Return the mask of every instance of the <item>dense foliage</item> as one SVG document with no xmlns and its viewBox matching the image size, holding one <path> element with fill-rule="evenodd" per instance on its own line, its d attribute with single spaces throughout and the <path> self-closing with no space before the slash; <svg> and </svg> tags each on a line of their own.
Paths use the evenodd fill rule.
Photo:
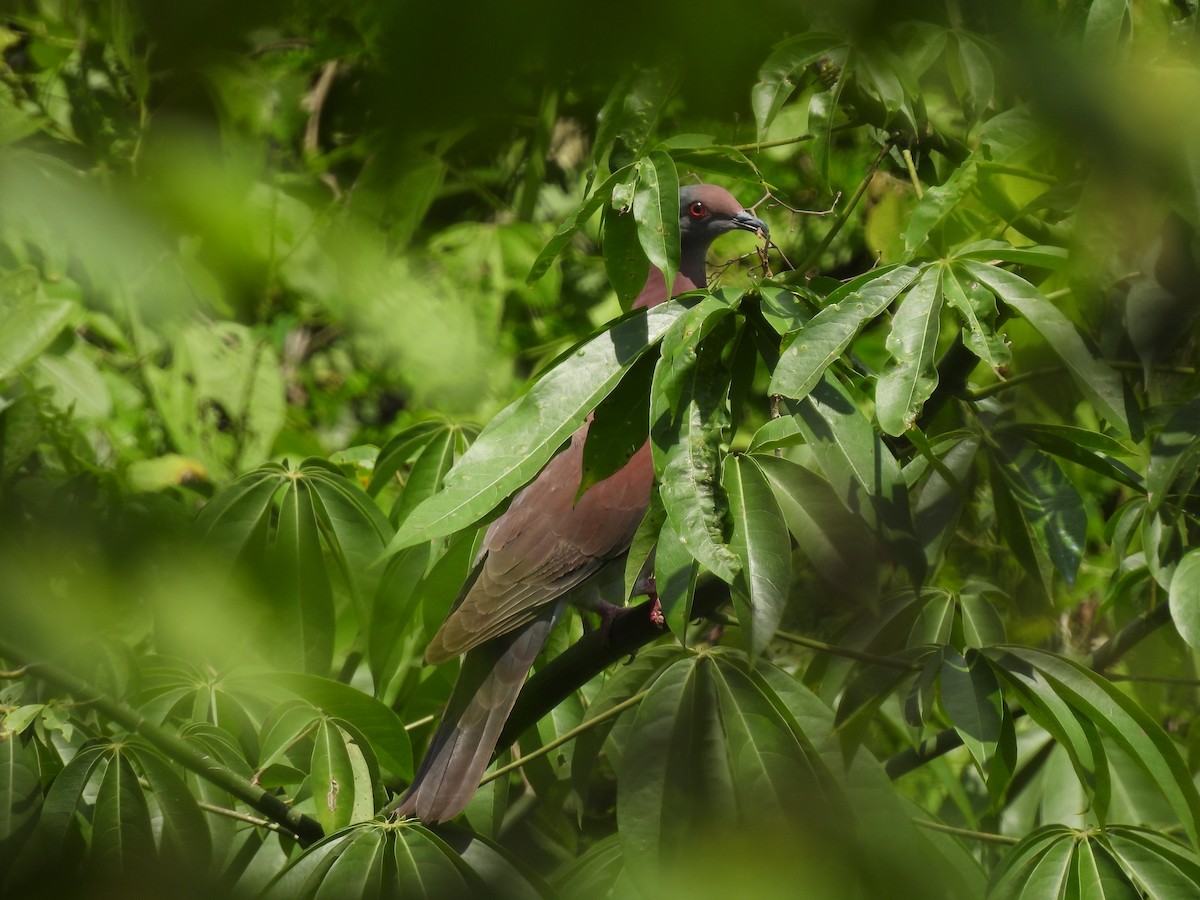
<svg viewBox="0 0 1200 900">
<path fill-rule="evenodd" d="M 1200 895 L 1200 729 L 1194 727 L 1200 635 L 1200 378 L 1195 367 L 1200 248 L 1200 21 L 1193 0 L 911 4 L 619 4 L 569 11 L 549 2 L 449 10 L 422 4 L 13 0 L 0 25 L 0 894 L 60 896 L 461 896 L 1187 897 Z M 660 486 L 629 554 L 627 593 L 652 549 L 666 627 L 631 612 L 605 640 L 573 616 L 559 626 L 517 706 L 496 765 L 461 821 L 442 828 L 389 816 L 449 692 L 457 663 L 427 669 L 420 657 L 467 575 L 481 529 L 595 410 L 584 480 L 602 480 L 649 436 Z M 771 225 L 770 249 L 741 233 L 714 246 L 710 291 L 624 314 L 650 266 L 678 266 L 677 187 L 695 178 L 724 184 Z"/>
</svg>

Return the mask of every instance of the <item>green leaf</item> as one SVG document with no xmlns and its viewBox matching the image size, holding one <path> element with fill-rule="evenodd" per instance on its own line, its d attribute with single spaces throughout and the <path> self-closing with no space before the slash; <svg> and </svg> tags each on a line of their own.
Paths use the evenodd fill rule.
<svg viewBox="0 0 1200 900">
<path fill-rule="evenodd" d="M 649 412 L 651 389 L 656 360 L 653 354 L 646 353 L 632 366 L 614 390 L 596 407 L 593 419 L 589 426 L 582 459 L 582 475 L 577 498 L 594 485 L 614 474 L 628 463 L 647 441 L 649 430 Z"/>
<path fill-rule="evenodd" d="M 986 658 L 978 654 L 972 654 L 969 660 L 952 649 L 946 649 L 941 674 L 941 694 L 942 706 L 958 734 L 966 745 L 981 773 L 986 774 L 999 745 L 1004 717 L 1004 706 L 999 683 Z"/>
<path fill-rule="evenodd" d="M 241 556 L 254 538 L 265 534 L 270 515 L 272 500 L 282 483 L 287 471 L 282 465 L 272 463 L 237 478 L 205 505 L 198 514 L 196 522 L 200 532 L 213 542 L 216 548 L 230 564 Z"/>
<path fill-rule="evenodd" d="M 149 810 L 136 775 L 123 750 L 115 749 L 110 755 L 107 769 L 100 783 L 93 812 L 91 855 L 98 869 L 119 877 L 132 878 L 145 868 L 146 861 L 155 859 L 155 845 Z"/>
<path fill-rule="evenodd" d="M 1118 43 L 1122 33 L 1126 28 L 1126 22 L 1132 31 L 1133 8 L 1130 0 L 1095 0 L 1088 8 L 1084 32 L 1084 44 L 1090 48 L 1101 51 L 1108 51 Z"/>
<path fill-rule="evenodd" d="M 543 376 L 523 396 L 496 415 L 446 477 L 443 489 L 416 507 L 405 520 L 385 552 L 391 555 L 409 546 L 454 532 L 480 519 L 521 486 L 527 483 L 584 422 L 586 416 L 619 382 L 622 376 L 687 308 L 674 302 L 630 314 L 588 341 Z"/>
<path fill-rule="evenodd" d="M 53 300 L 39 297 L 34 293 L 23 297 L 15 303 L 5 304 L 0 310 L 0 380 L 7 378 L 41 354 L 52 343 L 68 322 L 76 308 L 75 304 L 64 300 Z M 5 281 L 12 281 L 15 273 L 9 275 Z"/>
<path fill-rule="evenodd" d="M 1145 493 L 1146 489 L 1141 475 L 1124 463 L 1112 457 L 1133 455 L 1131 451 L 1118 441 L 1100 432 L 1074 426 L 1043 422 L 1039 423 L 1022 423 L 1006 426 L 1005 430 L 1018 434 L 1047 452 L 1087 468 L 1141 493 Z"/>
<path fill-rule="evenodd" d="M 68 839 L 76 826 L 76 811 L 83 800 L 85 790 L 92 779 L 96 769 L 105 758 L 109 750 L 107 745 L 95 744 L 82 748 L 56 776 L 46 795 L 38 822 L 34 846 L 42 858 L 57 859 L 65 856 Z"/>
<path fill-rule="evenodd" d="M 951 254 L 950 259 L 970 259 L 991 262 L 1003 262 L 1048 269 L 1057 271 L 1065 267 L 1069 258 L 1068 250 L 1059 247 L 1040 245 L 1032 245 L 1017 247 L 1005 241 L 988 239 L 969 243 L 957 249 Z"/>
<path fill-rule="evenodd" d="M 931 232 L 945 221 L 974 188 L 977 176 L 977 167 L 974 159 L 967 159 L 941 184 L 928 188 L 911 215 L 905 235 L 905 251 L 910 257 L 926 243 Z"/>
<path fill-rule="evenodd" d="M 908 570 L 915 582 L 923 580 L 925 566 L 923 550 L 914 538 L 908 492 L 898 463 L 861 408 L 860 403 L 851 390 L 827 374 L 804 400 L 786 405 L 803 432 L 817 465 L 846 507 L 861 516 L 878 536 L 892 557 Z"/>
<path fill-rule="evenodd" d="M 673 285 L 679 266 L 680 251 L 679 212 L 679 181 L 674 161 L 665 151 L 655 150 L 638 163 L 639 179 L 632 207 L 633 215 L 638 227 L 638 240 L 650 264 L 661 270 L 668 286 Z"/>
<path fill-rule="evenodd" d="M 678 640 L 686 644 L 687 638 L 686 630 L 691 617 L 691 607 L 699 573 L 699 564 L 695 556 L 681 539 L 664 512 L 656 545 L 654 565 L 656 588 L 665 623 Z"/>
<path fill-rule="evenodd" d="M 367 490 L 370 495 L 376 496 L 382 489 L 403 467 L 407 465 L 426 443 L 443 429 L 449 426 L 445 423 L 434 420 L 426 420 L 403 429 L 392 436 L 379 452 L 376 458 Z"/>
<path fill-rule="evenodd" d="M 628 311 L 633 301 L 639 294 L 646 281 L 649 261 L 639 241 L 637 223 L 630 209 L 620 210 L 606 208 L 604 213 L 603 248 L 606 275 L 616 294 L 623 310 Z"/>
<path fill-rule="evenodd" d="M 977 435 L 969 435 L 949 445 L 937 460 L 939 465 L 931 466 L 927 478 L 920 487 L 913 511 L 915 535 L 925 549 L 925 558 L 931 570 L 936 567 L 947 547 L 953 539 L 963 510 L 970 496 L 970 486 L 974 472 L 976 458 L 981 441 Z"/>
<path fill-rule="evenodd" d="M 724 541 L 724 507 L 716 489 L 721 444 L 728 421 L 727 398 L 728 379 L 723 369 L 722 352 L 733 337 L 732 307 L 714 297 L 707 297 L 681 317 L 663 338 L 662 355 L 655 372 L 652 390 L 650 435 L 659 492 L 672 527 L 699 562 L 727 583 L 732 581 L 739 561 Z"/>
<path fill-rule="evenodd" d="M 1181 504 L 1192 491 L 1200 475 L 1200 399 L 1193 399 L 1180 406 L 1171 416 L 1166 425 L 1153 442 L 1146 479 L 1146 488 L 1149 513 L 1154 513 L 1166 503 Z"/>
<path fill-rule="evenodd" d="M 148 784 L 162 817 L 160 851 L 166 859 L 183 862 L 201 872 L 210 864 L 211 837 L 201 809 L 179 774 L 150 747 L 137 745 L 132 748 L 133 755 Z"/>
<path fill-rule="evenodd" d="M 971 589 L 969 584 L 959 595 L 959 604 L 965 646 L 976 648 L 983 648 L 1006 642 L 1005 624 L 994 606 L 983 589 Z"/>
<path fill-rule="evenodd" d="M 980 118 L 993 97 L 995 88 L 995 81 L 992 65 L 979 41 L 972 36 L 961 32 L 955 32 L 954 36 L 957 52 L 958 69 L 962 75 L 964 90 L 961 97 L 963 107 L 969 119 L 976 120 Z"/>
<path fill-rule="evenodd" d="M 790 710 L 767 681 L 748 673 L 744 655 L 718 649 L 677 661 L 656 680 L 636 710 L 618 772 L 617 825 L 630 873 L 639 885 L 656 885 L 662 869 L 688 863 L 697 841 L 713 831 L 752 828 L 788 835 L 804 821 L 825 820 L 828 825 L 833 804 L 828 789 L 828 770 Z"/>
<path fill-rule="evenodd" d="M 1200 646 L 1200 547 L 1186 553 L 1176 568 L 1170 583 L 1169 600 L 1172 619 L 1180 635 L 1188 645 L 1194 649 Z"/>
<path fill-rule="evenodd" d="M 1107 833 L 1108 845 L 1120 864 L 1129 874 L 1133 883 L 1143 888 L 1148 896 L 1167 898 L 1193 896 L 1200 890 L 1200 859 L 1194 851 L 1155 831 L 1124 825 L 1110 828 Z"/>
<path fill-rule="evenodd" d="M 327 834 L 332 833 L 352 823 L 354 813 L 357 788 L 347 746 L 349 742 L 344 732 L 328 719 L 323 719 L 318 723 L 314 736 L 314 745 L 310 767 L 310 782 L 314 800 L 316 817 Z"/>
<path fill-rule="evenodd" d="M 791 585 L 791 544 L 783 514 L 772 492 L 766 476 L 753 457 L 732 455 L 727 457 L 722 468 L 722 485 L 728 499 L 732 530 L 730 545 L 741 563 L 732 586 L 732 594 L 740 628 L 751 661 L 755 661 L 774 635 L 785 610 Z"/>
<path fill-rule="evenodd" d="M 842 92 L 848 79 L 843 68 L 849 64 L 850 51 L 842 47 L 832 48 L 828 54 L 828 64 L 835 68 L 836 80 L 828 90 L 815 90 L 810 99 L 808 114 L 809 130 L 815 137 L 811 147 L 813 170 L 819 186 L 823 189 L 830 188 L 830 162 L 831 149 L 834 145 L 834 130 Z M 823 72 L 818 75 L 823 81 L 831 75 Z"/>
<path fill-rule="evenodd" d="M 798 547 L 827 585 L 857 603 L 872 606 L 878 601 L 878 577 L 880 564 L 877 542 L 860 518 L 849 511 L 826 480 L 788 459 L 762 454 L 753 458 L 767 479 L 789 530 L 795 538 Z"/>
<path fill-rule="evenodd" d="M 334 613 L 332 591 L 320 541 L 312 488 L 304 480 L 295 480 L 285 490 L 280 508 L 278 529 L 271 547 L 271 560 L 278 606 L 276 612 L 277 624 L 283 631 L 286 648 L 280 647 L 291 666 L 317 674 L 328 672 L 333 661 Z"/>
<path fill-rule="evenodd" d="M 374 564 L 393 532 L 386 518 L 373 501 L 356 483 L 335 470 L 332 464 L 316 458 L 303 462 L 299 471 L 311 487 L 314 508 L 325 544 L 338 563 L 366 620 L 367 605 L 374 595 L 382 573 Z"/>
<path fill-rule="evenodd" d="M 771 378 L 770 393 L 801 399 L 817 384 L 827 367 L 842 356 L 862 327 L 885 310 L 917 277 L 919 270 L 913 267 L 901 266 L 873 270 L 852 280 L 828 296 L 828 304 L 818 314 L 792 334 L 782 349 L 779 362 Z"/>
<path fill-rule="evenodd" d="M 1087 517 L 1082 498 L 1076 489 L 1053 460 L 1016 435 L 1008 432 L 992 435 L 990 443 L 994 458 L 1031 533 L 1067 583 L 1073 582 L 1083 553 L 1087 527 Z"/>
<path fill-rule="evenodd" d="M 1125 751 L 1153 778 L 1174 809 L 1184 830 L 1194 844 L 1200 834 L 1200 797 L 1187 766 L 1175 746 L 1155 719 L 1134 700 L 1098 674 L 1076 663 L 1048 652 L 1019 646 L 1008 646 L 1006 652 L 1036 669 L 1052 688 L 1078 710 L 1083 720 L 1092 723 Z"/>
<path fill-rule="evenodd" d="M 670 666 L 685 656 L 686 652 L 681 645 L 661 644 L 644 649 L 625 665 L 616 667 L 607 673 L 599 691 L 588 704 L 580 724 L 590 722 L 638 693 L 654 681 Z M 571 761 L 571 783 L 582 797 L 586 798 L 590 779 L 601 750 L 618 719 L 611 718 L 593 725 L 579 735 Z M 627 710 L 618 717 L 623 722 L 631 721 L 635 714 L 634 710 Z M 619 765 L 619 754 L 609 753 L 613 766 Z M 689 554 L 688 561 L 695 565 Z"/>
<path fill-rule="evenodd" d="M 988 897 L 1001 899 L 1028 896 L 1032 900 L 1033 894 L 1025 894 L 1024 889 L 1031 874 L 1041 861 L 1053 851 L 1057 856 L 1062 854 L 1064 848 L 1069 856 L 1076 837 L 1076 832 L 1064 825 L 1050 824 L 1037 829 L 1024 836 L 1018 844 L 1009 850 L 992 874 L 988 889 Z M 1054 887 L 1047 896 L 1058 897 L 1061 893 Z"/>
<path fill-rule="evenodd" d="M 271 673 L 255 676 L 256 681 L 279 687 L 307 701 L 329 716 L 345 720 L 361 732 L 370 743 L 372 749 L 391 777 L 407 780 L 412 779 L 412 759 L 411 742 L 402 722 L 393 710 L 378 700 L 348 685 L 328 679 L 299 673 Z"/>
<path fill-rule="evenodd" d="M 540 279 L 582 226 L 611 198 L 613 188 L 629 174 L 631 167 L 627 166 L 616 171 L 598 188 L 563 222 L 542 251 L 538 254 L 526 278 L 527 283 L 531 284 Z"/>
<path fill-rule="evenodd" d="M 632 597 L 637 582 L 655 550 L 666 515 L 657 492 L 652 490 L 649 506 L 633 537 L 625 564 L 622 596 L 626 598 Z"/>
<path fill-rule="evenodd" d="M 939 330 L 942 299 L 940 267 L 930 266 L 925 270 L 917 284 L 909 291 L 896 313 L 886 343 L 893 362 L 880 377 L 876 390 L 876 413 L 881 427 L 885 433 L 898 436 L 913 426 L 925 402 L 932 394 L 938 382 L 934 359 Z"/>
<path fill-rule="evenodd" d="M 1019 276 L 997 267 L 970 260 L 961 264 L 968 274 L 988 287 L 1036 330 L 1063 361 L 1079 389 L 1100 414 L 1125 437 L 1130 437 L 1131 428 L 1126 409 L 1125 391 L 1120 376 L 1096 357 L 1084 342 L 1074 326 L 1063 313 L 1050 303 L 1040 290 Z"/>
<path fill-rule="evenodd" d="M 40 810 L 42 803 L 42 795 L 40 773 L 36 750 L 30 743 L 13 734 L 0 736 L 0 846 L 12 846 L 17 835 Z"/>
<path fill-rule="evenodd" d="M 808 66 L 830 52 L 834 48 L 843 45 L 843 40 L 835 35 L 816 32 L 802 34 L 786 39 L 775 46 L 771 54 L 759 69 L 757 83 L 752 90 L 751 101 L 757 126 L 758 139 L 763 141 L 771 124 L 784 104 L 794 92 Z"/>
<path fill-rule="evenodd" d="M 399 527 L 414 508 L 442 489 L 445 477 L 454 463 L 460 435 L 454 428 L 446 428 L 431 434 L 414 461 L 405 480 L 403 489 L 390 514 L 393 523 Z"/>
<path fill-rule="evenodd" d="M 942 287 L 947 303 L 960 314 L 965 323 L 962 335 L 964 345 L 981 360 L 993 368 L 1007 366 L 1011 360 L 1011 354 L 1003 335 L 995 331 L 997 312 L 993 294 L 974 281 L 961 284 L 953 266 L 942 265 Z"/>
</svg>

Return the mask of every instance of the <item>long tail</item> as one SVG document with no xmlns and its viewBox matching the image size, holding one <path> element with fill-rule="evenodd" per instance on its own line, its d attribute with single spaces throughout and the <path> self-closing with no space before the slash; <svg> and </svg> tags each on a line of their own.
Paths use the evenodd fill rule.
<svg viewBox="0 0 1200 900">
<path fill-rule="evenodd" d="M 496 743 L 528 673 L 559 614 L 557 603 L 544 616 L 510 633 L 494 639 L 468 652 L 465 656 L 448 704 L 420 767 L 398 810 L 399 815 L 414 815 L 426 822 L 446 822 L 465 809 L 491 759 Z"/>
</svg>

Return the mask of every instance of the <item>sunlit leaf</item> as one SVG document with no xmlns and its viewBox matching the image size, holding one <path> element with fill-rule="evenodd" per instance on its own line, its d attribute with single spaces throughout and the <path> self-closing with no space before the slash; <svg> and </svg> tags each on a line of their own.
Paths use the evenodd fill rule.
<svg viewBox="0 0 1200 900">
<path fill-rule="evenodd" d="M 799 399 L 805 396 L 819 380 L 825 369 L 843 354 L 861 328 L 888 307 L 896 297 L 908 287 L 917 276 L 918 270 L 911 266 L 874 270 L 849 282 L 827 298 L 828 305 L 790 337 L 781 352 L 779 363 L 772 376 L 770 392 Z"/>
<path fill-rule="evenodd" d="M 722 350 L 732 338 L 732 308 L 715 297 L 708 297 L 681 317 L 664 338 L 662 356 L 656 368 L 652 389 L 650 434 L 653 457 L 663 505 L 676 533 L 700 563 L 727 582 L 732 581 L 739 562 L 725 542 L 723 501 L 717 490 L 720 449 L 724 428 L 728 426 L 727 384 L 722 377 Z"/>
<path fill-rule="evenodd" d="M 389 555 L 428 539 L 449 534 L 478 520 L 519 487 L 528 482 L 583 423 L 587 414 L 615 387 L 624 373 L 687 309 L 680 303 L 666 303 L 649 310 L 639 310 L 597 335 L 540 378 L 529 391 L 494 417 L 444 479 L 444 488 L 411 511 L 387 549 Z"/>
<path fill-rule="evenodd" d="M 894 361 L 880 377 L 876 390 L 876 413 L 884 433 L 899 435 L 914 425 L 923 405 L 937 386 L 938 376 L 933 364 L 939 330 L 942 299 L 940 271 L 939 267 L 929 267 L 905 297 L 893 319 L 891 331 L 887 339 L 887 348 Z"/>
</svg>

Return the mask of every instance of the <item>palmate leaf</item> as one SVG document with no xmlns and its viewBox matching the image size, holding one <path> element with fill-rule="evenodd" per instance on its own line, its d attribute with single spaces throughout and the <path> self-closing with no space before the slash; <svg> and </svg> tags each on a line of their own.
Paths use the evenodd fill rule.
<svg viewBox="0 0 1200 900">
<path fill-rule="evenodd" d="M 779 362 L 772 376 L 769 392 L 801 400 L 817 384 L 825 370 L 844 353 L 860 330 L 889 306 L 917 277 L 919 270 L 909 266 L 880 268 L 853 279 L 828 296 L 826 306 L 814 317 L 792 334 L 781 351 Z"/>
<path fill-rule="evenodd" d="M 662 868 L 681 863 L 707 832 L 743 828 L 771 830 L 802 826 L 797 814 L 802 809 L 808 821 L 829 814 L 831 784 L 828 770 L 797 722 L 766 684 L 749 675 L 743 655 L 720 650 L 679 660 L 659 676 L 636 711 L 618 773 L 617 824 L 630 873 L 639 884 L 654 885 Z"/>
<path fill-rule="evenodd" d="M 155 750 L 139 742 L 132 745 L 132 754 L 146 782 L 161 815 L 162 825 L 159 841 L 161 856 L 175 865 L 182 863 L 194 868 L 198 874 L 210 864 L 211 837 L 204 815 L 183 779 Z"/>
<path fill-rule="evenodd" d="M 389 555 L 426 540 L 448 535 L 480 519 L 518 488 L 530 481 L 583 423 L 587 414 L 617 385 L 623 375 L 688 308 L 682 304 L 671 302 L 624 317 L 562 359 L 561 363 L 548 371 L 525 394 L 496 415 L 444 479 L 443 489 L 414 508 L 386 549 Z"/>
<path fill-rule="evenodd" d="M 850 389 L 827 373 L 805 399 L 786 406 L 801 431 L 817 465 L 846 507 L 863 518 L 896 561 L 908 570 L 914 581 L 921 582 L 925 568 L 924 554 L 914 536 L 907 486 L 896 459 L 862 410 L 859 400 Z"/>
<path fill-rule="evenodd" d="M 880 564 L 877 541 L 860 518 L 850 512 L 826 480 L 795 462 L 763 453 L 753 457 L 767 479 L 789 530 L 795 538 L 797 546 L 827 585 L 861 604 L 870 606 L 878 602 L 878 576 Z"/>
<path fill-rule="evenodd" d="M 1134 700 L 1096 673 L 1076 663 L 1048 652 L 1020 646 L 1008 646 L 987 651 L 1005 681 L 1023 688 L 1023 703 L 1035 720 L 1051 731 L 1068 750 L 1080 755 L 1103 753 L 1098 743 L 1085 733 L 1088 727 L 1098 730 L 1119 746 L 1147 772 L 1171 804 L 1186 834 L 1195 843 L 1200 835 L 1200 797 L 1185 763 L 1174 745 L 1156 721 Z M 1094 777 L 1107 779 L 1108 774 L 1097 771 Z M 1077 731 L 1069 720 L 1073 717 L 1081 731 Z M 1053 715 L 1054 723 L 1047 720 L 1046 713 Z M 1072 711 L 1069 715 L 1063 710 L 1064 706 Z"/>
<path fill-rule="evenodd" d="M 12 847 L 17 835 L 39 811 L 42 804 L 41 780 L 36 748 L 17 734 L 10 733 L 0 737 L 0 847 Z"/>
<path fill-rule="evenodd" d="M 367 739 L 372 750 L 390 777 L 408 780 L 413 776 L 411 742 L 402 722 L 391 708 L 354 687 L 329 679 L 298 673 L 264 673 L 253 676 L 253 683 L 271 685 L 303 699 L 330 717 L 340 719 L 351 725 Z"/>
<path fill-rule="evenodd" d="M 1191 850 L 1156 832 L 1130 825 L 1112 825 L 1100 830 L 1080 831 L 1060 825 L 1047 825 L 1028 835 L 1009 851 L 992 875 L 988 898 L 1018 898 L 1036 900 L 1046 897 L 1065 897 L 1086 900 L 1134 900 L 1141 897 L 1168 898 L 1194 896 L 1200 887 L 1200 858 Z"/>
<path fill-rule="evenodd" d="M 974 187 L 977 175 L 977 167 L 974 159 L 968 159 L 961 165 L 941 184 L 928 188 L 910 217 L 905 235 L 905 252 L 910 258 L 926 243 L 931 232 L 946 220 L 969 194 Z"/>
<path fill-rule="evenodd" d="M 1096 357 L 1084 342 L 1072 323 L 1032 284 L 1014 273 L 973 260 L 965 260 L 957 264 L 966 275 L 984 284 L 1039 332 L 1053 351 L 1059 355 L 1082 394 L 1108 422 L 1124 436 L 1130 437 L 1132 430 L 1126 407 L 1125 389 L 1120 376 Z"/>
<path fill-rule="evenodd" d="M 759 141 L 763 139 L 772 122 L 784 104 L 795 91 L 807 67 L 835 49 L 844 45 L 844 40 L 837 35 L 822 33 L 805 33 L 778 43 L 768 58 L 759 69 L 758 82 L 752 90 L 751 101 L 756 121 Z"/>
<path fill-rule="evenodd" d="M 370 823 L 355 826 L 328 836 L 307 849 L 271 880 L 263 896 L 267 898 L 287 898 L 350 897 L 376 900 L 397 897 L 443 898 L 479 896 L 487 892 L 483 881 L 450 846 L 428 829 L 414 823 L 392 824 Z"/>
<path fill-rule="evenodd" d="M 1151 448 L 1150 463 L 1146 478 L 1146 490 L 1149 503 L 1148 512 L 1154 513 L 1166 503 L 1180 504 L 1191 493 L 1200 475 L 1200 399 L 1192 399 L 1179 407 L 1171 416 L 1166 425 L 1155 439 Z"/>
<path fill-rule="evenodd" d="M 653 380 L 650 416 L 651 447 L 661 500 L 675 532 L 700 563 L 726 582 L 732 582 L 739 562 L 725 542 L 723 504 L 717 488 L 720 447 L 729 419 L 727 404 L 728 379 L 723 376 L 722 350 L 734 338 L 732 306 L 711 295 L 686 312 L 664 336 L 662 354 Z"/>
<path fill-rule="evenodd" d="M 1073 581 L 1083 553 L 1087 524 L 1087 517 L 1082 498 L 1054 460 L 1011 432 L 992 435 L 989 444 L 995 462 L 1037 547 L 1044 551 L 1060 574 L 1069 583 Z"/>
<path fill-rule="evenodd" d="M 100 784 L 93 813 L 91 855 L 94 865 L 103 872 L 120 877 L 131 877 L 144 870 L 146 860 L 155 858 L 155 845 L 149 810 L 136 774 L 123 751 L 116 749 L 109 754 L 108 765 Z"/>
</svg>

